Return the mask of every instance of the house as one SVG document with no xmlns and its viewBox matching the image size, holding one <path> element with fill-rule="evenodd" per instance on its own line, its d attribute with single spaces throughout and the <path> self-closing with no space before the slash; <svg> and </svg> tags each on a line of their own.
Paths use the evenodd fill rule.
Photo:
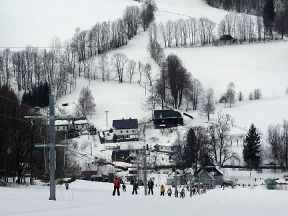
<svg viewBox="0 0 288 216">
<path fill-rule="evenodd" d="M 219 40 L 219 42 L 223 44 L 228 44 L 226 43 L 231 44 L 236 42 L 236 41 L 232 36 L 228 34 L 229 35 L 222 35 Z"/>
<path fill-rule="evenodd" d="M 82 131 L 88 129 L 89 125 L 88 121 L 86 120 L 74 120 L 72 119 L 71 121 L 67 120 L 56 120 L 55 123 L 55 131 L 58 132 L 67 132 L 68 130 L 73 128 L 74 129 L 78 131 Z"/>
<path fill-rule="evenodd" d="M 161 145 L 156 144 L 154 147 L 155 151 L 165 153 L 171 154 L 173 151 L 173 146 L 169 146 Z"/>
<path fill-rule="evenodd" d="M 183 118 L 181 114 L 181 113 L 178 112 L 173 110 L 154 110 L 153 115 L 153 119 L 154 127 L 157 128 L 163 128 L 176 127 L 180 125 L 183 125 Z"/>
<path fill-rule="evenodd" d="M 194 175 L 196 182 L 204 184 L 208 188 L 213 188 L 217 185 L 222 185 L 224 181 L 223 176 L 223 172 L 218 168 L 214 165 L 210 165 L 210 166 L 201 167 L 201 168 L 197 170 L 197 171 Z"/>
<path fill-rule="evenodd" d="M 113 141 L 115 142 L 120 141 L 137 140 L 138 142 L 139 138 L 138 120 L 134 119 L 128 118 L 130 119 L 124 119 L 124 118 L 120 120 L 113 120 L 113 126 L 112 124 L 113 130 Z"/>
<path fill-rule="evenodd" d="M 70 125 L 68 120 L 56 120 L 55 123 L 55 131 L 58 132 L 64 132 L 68 131 L 69 127 L 69 125 Z"/>
<path fill-rule="evenodd" d="M 81 131 L 86 130 L 89 126 L 89 124 L 87 120 L 75 120 L 74 123 L 74 128 L 79 131 Z"/>
</svg>

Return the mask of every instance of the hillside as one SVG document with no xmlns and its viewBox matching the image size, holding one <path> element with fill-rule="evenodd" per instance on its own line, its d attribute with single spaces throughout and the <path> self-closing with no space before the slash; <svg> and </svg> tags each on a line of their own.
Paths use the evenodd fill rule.
<svg viewBox="0 0 288 216">
<path fill-rule="evenodd" d="M 117 81 L 117 71 L 112 63 L 113 55 L 120 53 L 125 54 L 129 60 L 151 65 L 151 73 L 153 83 L 159 76 L 160 68 L 151 57 L 147 49 L 149 38 L 149 33 L 141 28 L 135 36 L 127 44 L 119 48 L 112 47 L 107 53 L 107 61 L 105 65 L 111 76 L 109 80 L 102 81 L 99 62 L 103 54 L 98 54 L 79 63 L 71 77 L 65 80 L 66 88 L 71 87 L 76 82 L 76 88 L 69 94 L 67 88 L 64 96 L 55 101 L 58 109 L 63 104 L 68 102 L 68 107 L 64 107 L 65 115 L 73 115 L 82 89 L 87 86 L 91 90 L 96 106 L 96 112 L 86 118 L 97 128 L 98 132 L 109 130 L 112 126 L 112 121 L 116 119 L 129 118 L 137 118 L 140 124 L 139 141 L 101 144 L 98 135 L 89 136 L 86 131 L 79 137 L 69 141 L 68 151 L 72 152 L 72 159 L 79 163 L 78 171 L 85 168 L 99 159 L 105 159 L 109 164 L 106 172 L 116 172 L 115 165 L 130 165 L 119 163 L 111 164 L 113 148 L 129 150 L 142 149 L 145 144 L 152 148 L 157 144 L 167 147 L 173 145 L 178 136 L 183 139 L 190 127 L 203 126 L 211 126 L 215 124 L 219 113 L 234 120 L 227 139 L 232 153 L 236 153 L 239 158 L 237 164 L 244 165 L 242 156 L 243 144 L 242 139 L 253 122 L 260 131 L 262 142 L 267 147 L 267 130 L 269 125 L 282 123 L 284 119 L 288 120 L 288 97 L 285 93 L 288 83 L 288 67 L 287 63 L 288 49 L 288 44 L 287 40 L 215 46 L 211 43 L 200 46 L 164 48 L 163 41 L 159 40 L 165 55 L 176 54 L 192 77 L 201 81 L 204 90 L 210 87 L 215 90 L 215 101 L 219 101 L 220 96 L 226 91 L 228 83 L 233 82 L 237 94 L 240 90 L 244 95 L 244 101 L 236 103 L 230 108 L 218 103 L 215 111 L 211 116 L 211 120 L 207 123 L 207 117 L 200 111 L 186 110 L 186 100 L 178 111 L 183 114 L 184 112 L 192 115 L 193 119 L 184 116 L 184 125 L 172 129 L 156 130 L 151 122 L 152 109 L 147 107 L 146 101 L 154 92 L 147 76 L 136 73 L 130 84 L 125 67 L 124 82 Z M 0 36 L 0 46 L 13 46 L 19 49 L 29 44 L 33 46 L 48 47 L 53 36 L 57 36 L 63 41 L 72 38 L 77 27 L 83 30 L 89 30 L 95 23 L 105 21 L 114 21 L 121 17 L 126 6 L 140 4 L 131 0 L 107 0 L 104 5 L 102 0 L 87 0 L 81 4 L 76 0 L 59 2 L 55 0 L 49 2 L 45 1 L 28 0 L 25 4 L 12 1 L 4 0 L 5 9 L 0 8 L 0 29 L 6 30 Z M 204 17 L 209 18 L 216 26 L 213 31 L 218 37 L 217 26 L 228 12 L 223 10 L 210 7 L 201 0 L 156 0 L 157 8 L 155 23 L 159 23 L 184 18 L 194 17 L 198 19 Z M 275 177 L 278 175 L 253 173 L 253 177 L 248 176 L 248 172 L 236 172 L 227 170 L 224 177 L 233 178 L 241 178 L 239 182 L 252 184 L 255 177 Z M 148 163 L 159 165 L 171 165 L 171 158 L 169 154 L 153 152 L 148 156 Z M 222 197 L 221 192 L 218 188 L 208 200 L 207 205 L 201 205 L 193 210 L 196 215 L 207 207 L 213 207 L 206 214 L 214 213 L 218 208 L 214 200 Z M 95 187 L 96 192 L 103 186 L 75 182 L 75 193 L 83 198 L 82 190 Z M 261 89 L 263 96 L 261 100 L 248 101 L 248 94 L 257 88 Z M 267 202 L 268 198 L 262 196 L 264 188 L 257 188 L 255 199 L 261 197 L 262 202 Z M 68 196 L 62 189 L 63 203 L 74 199 L 73 191 Z M 106 194 L 104 200 L 111 201 L 108 195 L 110 188 L 105 184 L 101 193 Z M 229 198 L 219 203 L 224 209 L 227 202 L 236 196 L 225 192 Z M 160 173 L 165 176 L 164 181 L 159 177 L 160 171 L 153 176 L 159 178 L 158 183 L 166 184 L 167 173 Z M 161 206 L 169 209 L 170 201 L 164 200 Z M 43 6 L 48 16 L 41 16 Z M 124 207 L 131 200 L 125 196 Z M 152 202 L 145 200 L 143 209 Z M 271 162 L 271 158 L 265 158 L 262 163 Z M 91 204 L 84 212 L 91 213 Z M 184 207 L 183 215 L 190 213 Z M 8 26 L 3 20 L 11 20 Z M 239 192 L 241 196 L 246 194 L 244 190 Z M 106 111 L 108 115 L 108 123 L 106 126 Z M 104 212 L 108 209 L 103 207 L 100 211 Z M 99 202 L 98 196 L 92 201 Z M 263 207 L 260 201 L 256 206 Z M 225 209 L 221 214 L 228 215 Z M 145 135 L 142 131 L 146 122 L 145 129 Z M 234 159 L 226 163 L 235 163 Z M 12 213 L 6 209 L 3 213 Z M 26 209 L 27 214 L 32 213 Z M 20 22 L 18 17 L 23 17 Z M 243 204 L 249 207 L 249 203 Z M 159 201 L 160 197 L 154 198 Z M 85 68 L 87 61 L 89 65 Z M 237 142 L 233 139 L 235 135 Z M 86 45 L 83 45 L 85 51 Z M 124 175 L 124 172 L 118 174 Z"/>
</svg>

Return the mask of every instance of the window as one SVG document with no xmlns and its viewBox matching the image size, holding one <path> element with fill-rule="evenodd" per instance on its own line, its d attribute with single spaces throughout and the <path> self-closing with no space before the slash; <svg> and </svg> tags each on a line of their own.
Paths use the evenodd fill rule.
<svg viewBox="0 0 288 216">
<path fill-rule="evenodd" d="M 65 130 L 65 126 L 63 126 L 63 130 Z"/>
<path fill-rule="evenodd" d="M 59 130 L 59 127 L 57 127 L 57 130 Z"/>
<path fill-rule="evenodd" d="M 123 133 L 121 129 L 120 133 Z"/>
<path fill-rule="evenodd" d="M 126 133 L 129 133 L 128 129 L 127 131 L 126 129 Z"/>
<path fill-rule="evenodd" d="M 132 133 L 134 133 L 134 130 L 132 130 Z"/>
</svg>

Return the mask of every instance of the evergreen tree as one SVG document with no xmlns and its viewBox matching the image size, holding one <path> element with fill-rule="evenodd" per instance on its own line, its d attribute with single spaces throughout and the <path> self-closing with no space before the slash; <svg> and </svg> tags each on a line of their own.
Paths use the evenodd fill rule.
<svg viewBox="0 0 288 216">
<path fill-rule="evenodd" d="M 258 133 L 257 132 L 256 127 L 252 124 L 248 132 L 244 141 L 243 157 L 246 164 L 246 165 L 250 167 L 250 169 L 254 168 L 258 168 L 260 161 L 260 147 L 261 149 L 260 141 L 260 137 Z"/>
<path fill-rule="evenodd" d="M 194 165 L 197 160 L 197 154 L 198 150 L 197 143 L 197 138 L 195 132 L 196 131 L 192 128 L 190 128 L 188 132 L 186 140 L 186 144 L 184 154 L 184 159 L 188 167 L 190 167 Z"/>
<path fill-rule="evenodd" d="M 263 20 L 266 34 L 268 31 L 270 35 L 272 37 L 273 37 L 272 33 L 274 24 L 275 16 L 275 11 L 274 0 L 266 0 L 266 2 L 264 6 L 263 13 Z"/>
</svg>

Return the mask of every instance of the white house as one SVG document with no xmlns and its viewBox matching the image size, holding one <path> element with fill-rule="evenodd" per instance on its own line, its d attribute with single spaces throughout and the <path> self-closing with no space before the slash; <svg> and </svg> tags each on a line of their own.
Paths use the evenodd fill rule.
<svg viewBox="0 0 288 216">
<path fill-rule="evenodd" d="M 64 131 L 68 131 L 69 127 L 69 123 L 68 120 L 56 120 L 55 123 L 55 131 L 60 132 Z"/>
<path fill-rule="evenodd" d="M 133 119 L 129 118 L 130 119 L 113 120 L 113 141 L 117 141 L 132 140 L 139 140 L 139 136 L 138 121 L 137 119 Z"/>
<path fill-rule="evenodd" d="M 89 124 L 87 120 L 78 120 L 74 121 L 74 128 L 77 130 L 82 130 L 82 131 L 87 129 L 89 125 Z"/>
<path fill-rule="evenodd" d="M 158 144 L 154 146 L 155 150 L 158 152 L 168 153 L 172 153 L 173 151 L 173 147 L 172 146 L 158 145 Z"/>
</svg>

